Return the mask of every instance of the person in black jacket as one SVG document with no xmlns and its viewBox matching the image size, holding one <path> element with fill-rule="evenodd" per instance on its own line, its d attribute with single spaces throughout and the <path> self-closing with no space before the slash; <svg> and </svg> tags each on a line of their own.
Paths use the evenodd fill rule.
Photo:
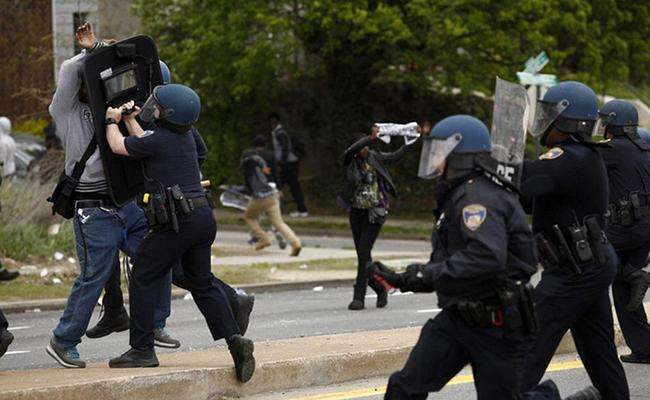
<svg viewBox="0 0 650 400">
<path fill-rule="evenodd" d="M 371 251 L 387 215 L 389 204 L 389 195 L 396 195 L 394 182 L 385 166 L 400 161 L 406 153 L 407 149 L 403 146 L 395 152 L 385 153 L 369 149 L 370 145 L 377 139 L 378 127 L 373 126 L 371 135 L 362 137 L 345 151 L 342 156 L 341 162 L 345 169 L 345 178 L 342 191 L 337 200 L 341 206 L 349 212 L 349 219 L 358 259 L 358 268 L 352 303 L 347 307 L 351 310 L 360 310 L 364 308 L 364 300 L 368 285 L 377 293 L 377 308 L 384 308 L 387 303 L 387 292 L 382 286 L 368 280 L 366 269 L 367 264 L 372 261 Z"/>
</svg>

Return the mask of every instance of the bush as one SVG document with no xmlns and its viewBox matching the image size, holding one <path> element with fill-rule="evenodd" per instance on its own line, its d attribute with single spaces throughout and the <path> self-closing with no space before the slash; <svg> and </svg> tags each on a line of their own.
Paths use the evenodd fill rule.
<svg viewBox="0 0 650 400">
<path fill-rule="evenodd" d="M 0 215 L 0 255 L 20 261 L 41 261 L 51 257 L 56 250 L 71 255 L 74 251 L 74 239 L 72 225 L 67 221 L 62 222 L 58 235 L 48 235 L 48 227 L 54 223 L 61 223 L 61 219 L 52 216 L 48 204 L 45 200 L 53 188 L 53 183 L 46 183 L 41 185 L 38 181 L 27 180 L 14 182 L 4 182 L 0 190 L 0 204 L 2 208 Z"/>
</svg>

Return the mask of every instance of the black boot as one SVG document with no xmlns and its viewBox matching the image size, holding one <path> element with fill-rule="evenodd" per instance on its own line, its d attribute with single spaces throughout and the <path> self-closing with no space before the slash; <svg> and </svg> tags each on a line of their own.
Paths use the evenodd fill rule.
<svg viewBox="0 0 650 400">
<path fill-rule="evenodd" d="M 6 352 L 10 344 L 13 342 L 14 338 L 13 334 L 7 330 L 2 328 L 0 328 L 0 357 L 2 357 Z"/>
<path fill-rule="evenodd" d="M 251 379 L 255 370 L 255 359 L 253 355 L 254 348 L 254 344 L 251 340 L 239 335 L 234 335 L 227 340 L 229 349 L 235 365 L 235 370 L 237 378 L 240 382 L 245 383 Z"/>
<path fill-rule="evenodd" d="M 376 308 L 383 308 L 387 305 L 388 293 L 385 287 L 371 279 L 369 282 L 369 285 L 371 288 L 377 295 Z"/>
<path fill-rule="evenodd" d="M 250 318 L 254 305 L 255 299 L 255 295 L 241 294 L 237 294 L 236 299 L 236 305 L 233 309 L 233 313 L 238 326 L 242 336 L 245 334 L 249 325 Z"/>
<path fill-rule="evenodd" d="M 108 335 L 114 332 L 121 332 L 129 329 L 129 317 L 125 308 L 122 308 L 118 313 L 106 311 L 95 327 L 92 328 L 86 331 L 86 336 L 89 338 L 100 338 Z"/>
<path fill-rule="evenodd" d="M 354 287 L 353 301 L 348 305 L 348 310 L 360 310 L 364 309 L 365 304 L 364 303 L 366 291 L 366 285 L 360 285 L 356 284 Z"/>
<path fill-rule="evenodd" d="M 626 355 L 622 355 L 621 354 L 620 359 L 622 362 L 631 363 L 646 364 L 650 364 L 650 354 L 644 354 L 632 352 L 632 353 Z"/>
<path fill-rule="evenodd" d="M 120 356 L 109 361 L 109 368 L 135 368 L 158 367 L 159 363 L 155 352 L 153 349 L 147 350 L 139 350 L 132 348 Z"/>
<path fill-rule="evenodd" d="M 595 387 L 591 386 L 584 389 L 564 399 L 567 400 L 601 400 L 602 398 L 599 392 Z"/>
</svg>

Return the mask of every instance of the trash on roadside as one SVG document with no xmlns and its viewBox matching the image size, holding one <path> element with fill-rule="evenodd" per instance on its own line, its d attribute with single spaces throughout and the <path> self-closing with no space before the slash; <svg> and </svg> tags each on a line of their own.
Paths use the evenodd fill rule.
<svg viewBox="0 0 650 400">
<path fill-rule="evenodd" d="M 47 276 L 49 272 L 47 268 L 43 268 L 40 273 L 40 276 L 43 278 Z"/>
<path fill-rule="evenodd" d="M 308 265 L 307 264 L 303 264 L 299 266 L 299 269 L 307 269 L 308 267 Z"/>
<path fill-rule="evenodd" d="M 47 233 L 52 236 L 58 234 L 60 230 L 60 226 L 62 226 L 58 223 L 56 223 L 49 226 L 48 229 Z"/>
<path fill-rule="evenodd" d="M 324 289 L 324 287 L 322 286 L 317 286 L 313 288 L 313 291 L 318 292 L 323 291 Z"/>
<path fill-rule="evenodd" d="M 62 283 L 61 279 L 55 277 L 55 278 L 52 279 L 52 283 L 54 284 L 58 284 L 57 285 Z"/>
<path fill-rule="evenodd" d="M 56 251 L 53 256 L 56 261 L 60 261 L 63 260 L 64 256 L 64 254 L 60 252 Z"/>
<path fill-rule="evenodd" d="M 67 260 L 68 262 L 72 264 L 76 263 L 76 259 L 73 257 L 69 257 Z"/>
<path fill-rule="evenodd" d="M 272 268 L 271 267 L 269 271 L 272 275 L 273 274 L 277 271 L 277 267 L 273 267 Z"/>
<path fill-rule="evenodd" d="M 38 268 L 36 266 L 32 265 L 24 265 L 19 268 L 19 272 L 22 274 L 34 274 L 38 272 Z"/>
</svg>

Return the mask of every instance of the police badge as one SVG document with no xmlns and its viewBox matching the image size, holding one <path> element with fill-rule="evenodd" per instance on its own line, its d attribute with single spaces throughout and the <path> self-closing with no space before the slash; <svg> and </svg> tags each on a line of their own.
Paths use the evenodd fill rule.
<svg viewBox="0 0 650 400">
<path fill-rule="evenodd" d="M 463 208 L 462 213 L 464 223 L 466 227 L 472 231 L 477 230 L 482 224 L 485 220 L 487 215 L 487 210 L 483 205 L 479 204 L 472 204 Z"/>
</svg>

